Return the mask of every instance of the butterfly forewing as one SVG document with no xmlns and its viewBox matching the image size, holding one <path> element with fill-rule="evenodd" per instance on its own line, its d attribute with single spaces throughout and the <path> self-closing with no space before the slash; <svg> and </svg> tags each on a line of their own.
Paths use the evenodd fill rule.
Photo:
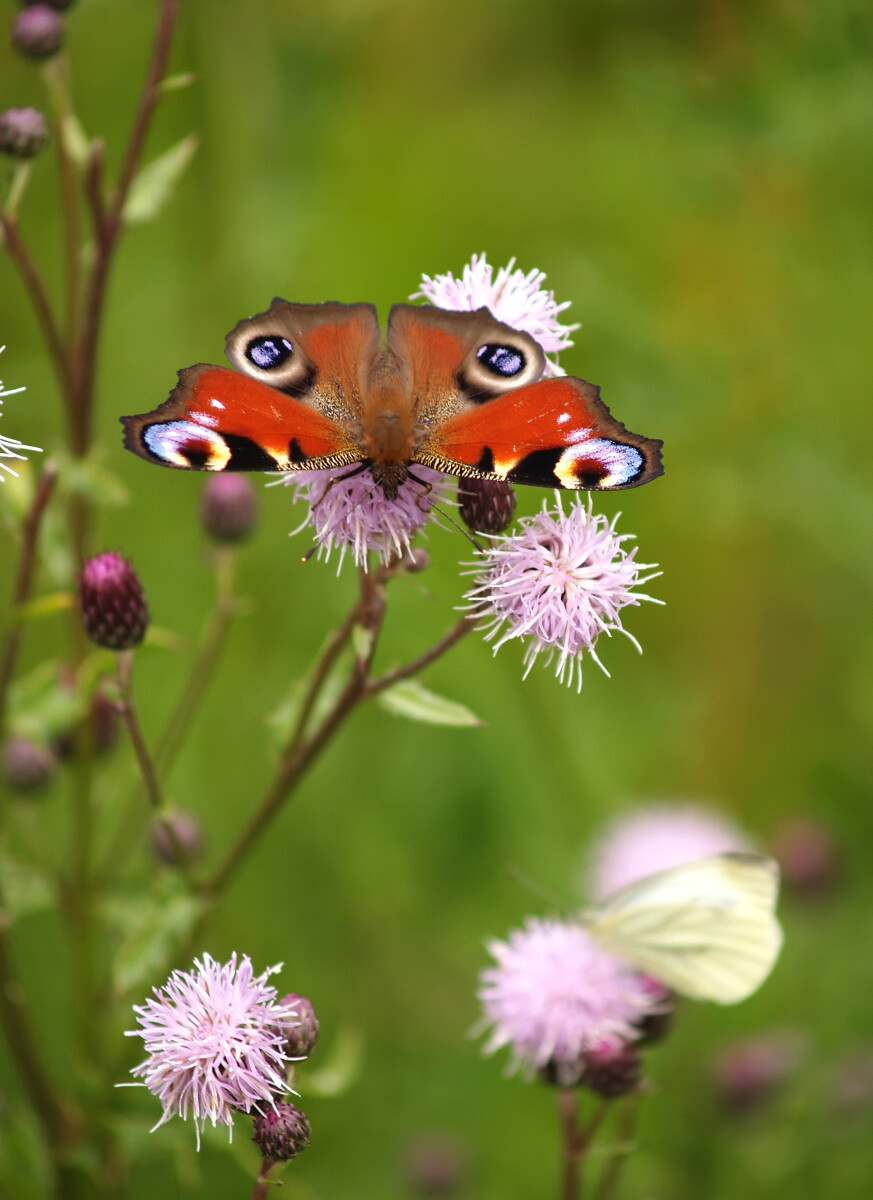
<svg viewBox="0 0 873 1200">
<path fill-rule="evenodd" d="M 681 865 L 640 880 L 614 894 L 584 918 L 593 935 L 607 950 L 629 961 L 686 996 L 728 1004 L 738 1002 L 754 992 L 770 972 L 781 947 L 782 935 L 774 910 L 778 889 L 778 868 L 773 860 L 754 855 L 724 854 Z"/>
<path fill-rule="evenodd" d="M 360 456 L 341 425 L 306 404 L 275 389 L 230 369 L 200 364 L 179 372 L 179 383 L 166 401 L 152 413 L 122 418 L 125 429 L 124 446 L 152 462 L 188 469 L 225 470 L 285 470 L 338 466 L 353 462 Z"/>
</svg>

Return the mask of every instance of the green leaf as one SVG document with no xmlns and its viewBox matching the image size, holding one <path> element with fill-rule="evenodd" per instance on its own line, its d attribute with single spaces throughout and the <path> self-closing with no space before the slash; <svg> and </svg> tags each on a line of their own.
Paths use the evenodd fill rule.
<svg viewBox="0 0 873 1200">
<path fill-rule="evenodd" d="M 35 598 L 17 608 L 14 613 L 14 619 L 20 623 L 24 623 L 54 615 L 60 612 L 67 611 L 75 605 L 75 596 L 69 592 L 56 592 Z"/>
<path fill-rule="evenodd" d="M 365 1043 L 363 1035 L 358 1029 L 341 1028 L 333 1040 L 324 1064 L 317 1069 L 299 1068 L 295 1070 L 293 1082 L 300 1092 L 307 1096 L 336 1097 L 346 1092 L 359 1078 L 363 1069 Z"/>
<path fill-rule="evenodd" d="M 15 734 L 26 737 L 42 745 L 48 745 L 58 736 L 67 732 L 84 716 L 87 710 L 85 696 L 74 686 L 64 686 L 60 681 L 60 669 L 56 660 L 46 660 L 27 675 L 17 680 L 9 692 L 9 727 Z"/>
<path fill-rule="evenodd" d="M 377 696 L 377 701 L 382 708 L 396 716 L 426 723 L 462 727 L 479 726 L 484 723 L 462 704 L 440 697 L 413 680 L 407 680 L 399 683 Z"/>
<path fill-rule="evenodd" d="M 367 660 L 370 656 L 373 645 L 373 631 L 361 625 L 355 624 L 352 630 L 352 635 L 351 639 L 354 652 L 358 660 Z"/>
<path fill-rule="evenodd" d="M 182 72 L 165 78 L 158 84 L 158 90 L 162 93 L 168 93 L 186 89 L 194 84 L 198 77 L 192 72 Z"/>
<path fill-rule="evenodd" d="M 126 933 L 114 960 L 112 974 L 114 988 L 118 994 L 123 994 L 164 973 L 178 943 L 190 931 L 205 909 L 204 902 L 186 892 L 167 893 L 166 887 L 161 894 L 144 900 L 140 898 L 114 903 L 109 914 L 115 923 Z"/>
<path fill-rule="evenodd" d="M 72 113 L 67 113 L 62 118 L 60 124 L 60 134 L 64 148 L 69 156 L 78 167 L 82 169 L 87 161 L 91 151 L 91 145 L 78 119 Z"/>
<path fill-rule="evenodd" d="M 111 507 L 117 507 L 127 504 L 130 499 L 130 493 L 121 480 L 101 463 L 94 454 L 79 459 L 59 453 L 60 473 L 64 487 L 70 492 L 87 498 L 98 504 Z"/>
<path fill-rule="evenodd" d="M 150 221 L 158 216 L 172 195 L 178 183 L 196 151 L 199 140 L 196 135 L 190 134 L 145 167 L 134 179 L 123 210 L 123 220 L 129 225 Z"/>
</svg>

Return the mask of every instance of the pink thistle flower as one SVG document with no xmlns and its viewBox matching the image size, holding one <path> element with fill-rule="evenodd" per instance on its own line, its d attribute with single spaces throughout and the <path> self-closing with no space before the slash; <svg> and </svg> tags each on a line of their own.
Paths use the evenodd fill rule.
<svg viewBox="0 0 873 1200">
<path fill-rule="evenodd" d="M 634 810 L 619 817 L 609 825 L 591 850 L 589 871 L 591 896 L 597 903 L 635 881 L 658 872 L 719 853 L 748 851 L 752 849 L 750 840 L 734 822 L 710 808 L 692 804 L 665 804 Z"/>
<path fill-rule="evenodd" d="M 0 436 L 0 483 L 5 481 L 3 472 L 16 477 L 18 473 L 5 460 L 13 459 L 25 461 L 26 457 L 21 451 L 41 452 L 41 448 L 24 444 L 16 439 Z M 2 406 L 3 398 L 20 393 L 27 390 L 23 387 L 6 389 L 0 380 L 0 406 Z M 0 346 L 0 354 L 5 350 L 5 346 Z M 0 416 L 4 415 L 0 411 Z"/>
<path fill-rule="evenodd" d="M 538 342 L 547 356 L 546 377 L 565 374 L 554 357 L 559 351 L 574 345 L 569 335 L 580 326 L 563 324 L 557 317 L 570 305 L 569 301 L 559 304 L 555 300 L 553 292 L 544 289 L 545 273 L 537 270 L 526 273 L 516 268 L 514 258 L 504 267 L 499 268 L 495 278 L 493 269 L 484 254 L 473 256 L 458 280 L 450 273 L 433 276 L 423 275 L 420 290 L 409 299 L 422 299 L 440 308 L 456 311 L 473 311 L 483 306 L 488 308 L 496 319 L 527 333 Z"/>
<path fill-rule="evenodd" d="M 579 1081 L 586 1068 L 586 1055 L 603 1056 L 608 1052 L 619 1054 L 624 1046 L 639 1038 L 641 1022 L 657 1009 L 658 999 L 641 975 L 633 968 L 601 949 L 582 925 L 548 919 L 527 918 L 524 929 L 512 931 L 506 941 L 492 940 L 487 948 L 497 964 L 482 971 L 478 995 L 484 1011 L 483 1028 L 492 1028 L 484 1050 L 488 1054 L 508 1045 L 511 1051 L 510 1070 L 520 1069 L 528 1075 L 547 1069 L 547 1076 L 564 1087 Z"/>
<path fill-rule="evenodd" d="M 255 978 L 249 956 L 243 955 L 239 964 L 235 953 L 224 966 L 205 954 L 192 972 L 175 971 L 163 987 L 154 989 L 154 997 L 134 1009 L 141 1027 L 125 1035 L 143 1037 L 147 1057 L 130 1073 L 143 1079 L 143 1085 L 161 1100 L 163 1113 L 154 1130 L 177 1114 L 185 1121 L 191 1108 L 198 1144 L 207 1122 L 226 1125 L 232 1138 L 233 1111 L 264 1113 L 265 1109 L 276 1110 L 276 1102 L 290 1090 L 285 1077 L 285 1064 L 291 1060 L 284 1050 L 289 1026 L 297 1022 L 296 1006 L 277 1001 L 277 990 L 266 982 L 270 975 L 282 969 L 280 963 Z"/>
<path fill-rule="evenodd" d="M 273 482 L 295 488 L 294 500 L 302 500 L 310 506 L 306 520 L 292 533 L 297 533 L 310 524 L 314 527 L 319 559 L 328 560 L 335 547 L 339 553 L 338 573 L 342 566 L 347 552 L 351 551 L 356 566 L 367 568 L 369 554 L 374 553 L 384 564 L 409 552 L 412 539 L 432 517 L 433 505 L 447 501 L 445 475 L 417 464 L 413 470 L 416 478 L 431 486 L 429 491 L 410 477 L 400 488 L 394 500 L 388 500 L 367 471 L 342 480 L 349 468 L 289 472 Z"/>
<path fill-rule="evenodd" d="M 551 510 L 546 500 L 540 513 L 520 520 L 513 534 L 494 541 L 477 562 L 468 564 L 476 585 L 465 594 L 472 613 L 485 621 L 486 640 L 494 640 L 494 652 L 511 639 L 528 639 L 524 660 L 526 678 L 538 656 L 545 653 L 547 665 L 557 657 L 556 676 L 563 682 L 581 689 L 583 655 L 585 651 L 608 674 L 594 647 L 600 634 L 623 633 L 641 651 L 637 640 L 621 626 L 620 609 L 643 602 L 664 603 L 636 590 L 661 573 L 650 564 L 638 564 L 635 547 L 629 551 L 622 545 L 634 535 L 615 533 L 615 521 L 593 513 L 590 497 L 587 505 L 575 498 L 565 513 L 559 496 Z"/>
</svg>

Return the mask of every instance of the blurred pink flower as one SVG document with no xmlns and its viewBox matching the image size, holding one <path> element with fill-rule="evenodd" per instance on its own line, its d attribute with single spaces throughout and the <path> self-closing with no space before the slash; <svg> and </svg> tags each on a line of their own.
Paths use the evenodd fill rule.
<svg viewBox="0 0 873 1200">
<path fill-rule="evenodd" d="M 290 1061 L 284 1050 L 289 1025 L 297 1022 L 295 1006 L 276 1002 L 278 993 L 266 980 L 282 966 L 271 967 L 255 978 L 250 959 L 244 954 L 238 965 L 236 953 L 224 966 L 205 954 L 192 972 L 175 971 L 163 987 L 154 989 L 154 997 L 134 1008 L 140 1027 L 125 1034 L 143 1038 L 147 1056 L 132 1072 L 163 1104 L 163 1113 L 154 1130 L 177 1114 L 184 1120 L 191 1109 L 198 1143 L 206 1122 L 226 1124 L 232 1137 L 233 1112 L 275 1110 L 277 1100 L 290 1090 L 285 1079 L 285 1063 Z"/>
<path fill-rule="evenodd" d="M 513 534 L 493 541 L 467 573 L 475 575 L 475 585 L 465 594 L 472 614 L 484 620 L 485 640 L 494 640 L 494 652 L 511 639 L 526 639 L 525 678 L 538 657 L 545 652 L 547 665 L 557 658 L 556 675 L 563 682 L 581 689 L 583 655 L 586 651 L 608 676 L 594 648 L 600 634 L 622 633 L 640 650 L 639 642 L 621 626 L 620 609 L 644 601 L 663 603 L 635 589 L 661 574 L 650 564 L 640 564 L 635 560 L 636 548 L 627 551 L 622 544 L 633 536 L 614 532 L 617 516 L 610 522 L 605 516 L 593 513 L 590 497 L 587 504 L 574 497 L 566 513 L 559 496 L 552 509 L 546 500 L 540 513 L 520 520 Z"/>
<path fill-rule="evenodd" d="M 413 469 L 416 478 L 431 486 L 429 490 L 410 478 L 403 484 L 394 500 L 387 499 L 368 471 L 342 480 L 350 468 L 287 472 L 273 483 L 294 487 L 294 500 L 301 500 L 309 506 L 307 517 L 293 534 L 313 525 L 319 559 L 328 560 L 334 548 L 339 552 L 338 572 L 342 567 L 347 552 L 351 551 L 355 564 L 366 569 L 369 554 L 374 553 L 383 563 L 409 552 L 412 539 L 431 518 L 433 505 L 446 501 L 445 475 L 417 464 Z"/>
<path fill-rule="evenodd" d="M 565 375 L 554 356 L 560 351 L 573 345 L 570 335 L 579 325 L 566 325 L 559 321 L 558 316 L 571 302 L 556 303 L 553 292 L 544 289 L 545 273 L 537 270 L 526 273 L 514 267 L 514 258 L 504 267 L 499 268 L 495 277 L 493 268 L 483 255 L 473 255 L 471 262 L 464 267 L 461 277 L 456 279 L 450 272 L 432 277 L 423 274 L 420 290 L 409 299 L 422 299 L 438 307 L 455 311 L 473 311 L 483 306 L 488 308 L 496 319 L 533 337 L 548 357 L 544 375 Z"/>
<path fill-rule="evenodd" d="M 489 1054 L 508 1044 L 511 1050 L 510 1069 L 521 1069 L 528 1074 L 548 1068 L 547 1075 L 561 1085 L 575 1084 L 584 1073 L 586 1053 L 601 1057 L 611 1051 L 617 1052 L 640 1036 L 640 1023 L 658 1007 L 658 996 L 635 969 L 600 949 L 582 925 L 554 920 L 527 918 L 524 929 L 512 931 L 506 941 L 492 940 L 487 946 L 497 965 L 483 970 L 478 994 L 485 1014 L 482 1028 L 492 1029 L 484 1050 Z"/>
<path fill-rule="evenodd" d="M 691 804 L 664 804 L 638 808 L 619 816 L 608 826 L 592 848 L 589 860 L 590 886 L 586 889 L 594 901 L 601 901 L 636 880 L 683 863 L 725 852 L 751 850 L 750 839 L 728 818 L 707 807 Z"/>
</svg>

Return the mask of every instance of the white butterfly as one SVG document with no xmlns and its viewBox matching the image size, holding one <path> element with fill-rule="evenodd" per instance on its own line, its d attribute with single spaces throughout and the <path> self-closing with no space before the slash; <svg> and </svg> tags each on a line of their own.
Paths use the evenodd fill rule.
<svg viewBox="0 0 873 1200">
<path fill-rule="evenodd" d="M 724 853 L 683 864 L 638 880 L 607 898 L 601 905 L 582 914 L 583 922 L 600 945 L 685 996 L 731 1005 L 748 997 L 765 981 L 778 956 L 784 935 L 774 912 L 779 882 L 779 865 L 770 858 L 746 853 Z"/>
</svg>

